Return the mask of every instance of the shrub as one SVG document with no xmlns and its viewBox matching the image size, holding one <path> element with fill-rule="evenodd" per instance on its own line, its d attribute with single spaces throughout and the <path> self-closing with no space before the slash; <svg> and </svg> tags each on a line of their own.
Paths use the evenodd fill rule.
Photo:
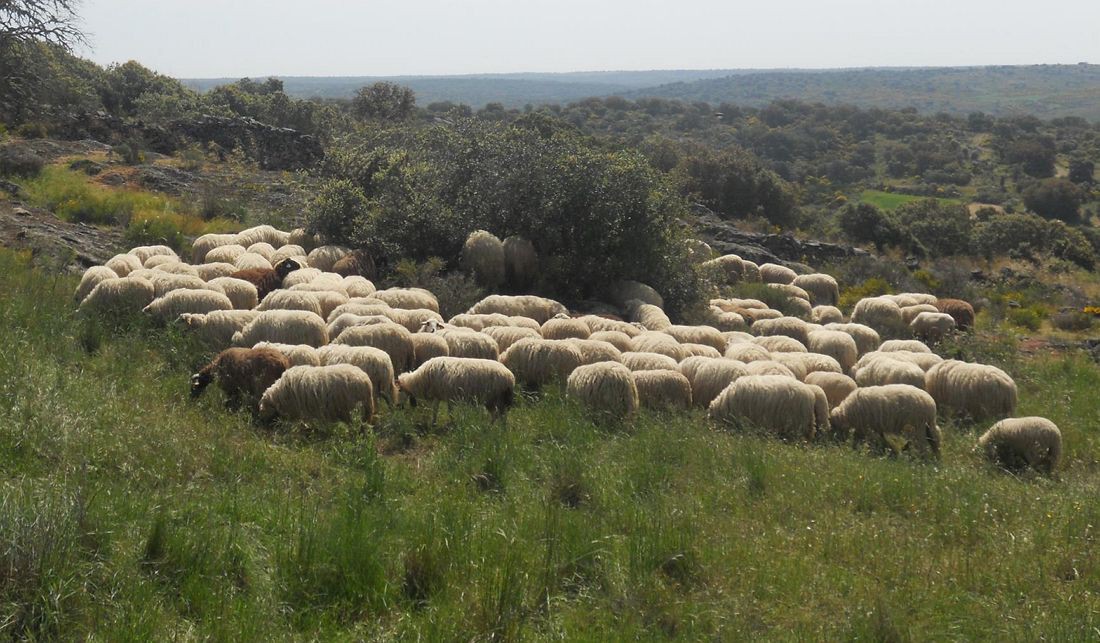
<svg viewBox="0 0 1100 643">
<path fill-rule="evenodd" d="M 31 178 L 37 176 L 42 170 L 45 163 L 43 159 L 32 151 L 19 148 L 13 145 L 0 147 L 0 176 Z"/>
<path fill-rule="evenodd" d="M 409 287 L 419 287 L 431 291 L 437 298 L 442 316 L 446 319 L 464 312 L 484 297 L 486 293 L 477 284 L 473 278 L 461 272 L 443 273 L 445 264 L 440 258 L 431 258 L 421 264 L 411 260 L 401 260 L 395 268 L 391 285 Z"/>
<path fill-rule="evenodd" d="M 848 238 L 857 243 L 872 243 L 879 252 L 886 246 L 910 246 L 909 237 L 892 215 L 883 211 L 871 204 L 862 203 L 854 205 L 848 205 L 838 214 L 838 224 L 841 230 Z"/>
<path fill-rule="evenodd" d="M 844 310 L 849 310 L 854 307 L 856 303 L 862 299 L 869 297 L 873 297 L 891 293 L 893 290 L 890 285 L 886 280 L 879 277 L 872 277 L 861 283 L 850 288 L 845 289 L 841 294 L 838 306 Z"/>
<path fill-rule="evenodd" d="M 965 254 L 969 249 L 972 223 L 969 213 L 964 206 L 947 204 L 934 198 L 903 204 L 895 212 L 898 221 L 916 241 L 917 246 L 911 250 L 934 256 Z"/>
<path fill-rule="evenodd" d="M 1056 329 L 1066 331 L 1076 332 L 1087 331 L 1092 327 L 1094 317 L 1081 311 L 1066 311 L 1055 314 L 1051 316 L 1051 323 Z"/>
<path fill-rule="evenodd" d="M 38 122 L 30 122 L 19 125 L 15 130 L 15 134 L 26 139 L 40 139 L 48 137 L 47 127 L 42 123 Z"/>
<path fill-rule="evenodd" d="M 1063 178 L 1050 178 L 1031 183 L 1023 192 L 1024 202 L 1027 208 L 1048 219 L 1058 219 L 1069 222 L 1076 222 L 1079 218 L 1079 209 L 1085 199 L 1085 194 L 1083 190 L 1073 183 Z"/>
<path fill-rule="evenodd" d="M 111 153 L 116 156 L 124 163 L 128 165 L 137 165 L 144 161 L 144 153 L 137 141 L 132 140 L 127 142 L 116 145 L 111 149 Z"/>
<path fill-rule="evenodd" d="M 1040 328 L 1044 314 L 1040 308 L 1034 306 L 1030 307 L 1011 308 L 1007 313 L 1006 317 L 1010 324 L 1020 327 L 1025 328 L 1031 331 L 1036 331 Z"/>
</svg>

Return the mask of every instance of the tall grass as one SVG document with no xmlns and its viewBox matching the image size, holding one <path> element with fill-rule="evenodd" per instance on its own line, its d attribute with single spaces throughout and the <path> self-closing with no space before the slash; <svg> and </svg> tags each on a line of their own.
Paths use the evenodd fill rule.
<svg viewBox="0 0 1100 643">
<path fill-rule="evenodd" d="M 538 399 L 521 399 L 504 426 L 489 423 L 484 409 L 457 406 L 431 425 L 429 408 L 403 409 L 385 415 L 369 435 L 335 429 L 317 435 L 253 426 L 247 414 L 227 412 L 215 391 L 195 403 L 187 398 L 188 373 L 207 358 L 178 333 L 152 330 L 139 323 L 93 332 L 71 310 L 72 280 L 38 273 L 12 253 L 0 252 L 0 343 L 11 358 L 0 362 L 0 634 L 17 638 L 138 640 L 407 639 L 442 640 L 532 639 L 1091 640 L 1100 626 L 1100 568 L 1097 457 L 1100 453 L 1100 368 L 1083 357 L 1022 357 L 1011 367 L 1021 386 L 1021 412 L 1047 415 L 1061 425 L 1067 441 L 1067 465 L 1056 478 L 1010 476 L 987 465 L 972 451 L 976 429 L 948 425 L 942 463 L 880 458 L 841 446 L 800 446 L 709 429 L 701 413 L 642 415 L 630 426 L 597 425 L 552 386 Z"/>
</svg>

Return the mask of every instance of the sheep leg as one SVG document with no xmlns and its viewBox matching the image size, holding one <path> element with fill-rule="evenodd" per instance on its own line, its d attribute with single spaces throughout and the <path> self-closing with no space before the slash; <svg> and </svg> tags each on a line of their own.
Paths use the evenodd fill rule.
<svg viewBox="0 0 1100 643">
<path fill-rule="evenodd" d="M 439 409 L 441 402 L 437 399 L 433 404 L 433 411 L 432 415 L 431 426 L 435 427 L 438 417 Z"/>
</svg>

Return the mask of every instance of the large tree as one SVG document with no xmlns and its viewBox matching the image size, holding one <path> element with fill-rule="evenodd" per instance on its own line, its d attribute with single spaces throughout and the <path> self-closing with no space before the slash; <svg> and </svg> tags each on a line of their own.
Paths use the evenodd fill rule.
<svg viewBox="0 0 1100 643">
<path fill-rule="evenodd" d="M 410 88 L 390 82 L 380 81 L 359 89 L 352 101 L 352 110 L 356 117 L 365 120 L 401 121 L 409 117 L 415 107 L 415 94 Z"/>
<path fill-rule="evenodd" d="M 76 11 L 80 0 L 0 0 L 0 121 L 18 118 L 20 114 L 26 112 L 33 96 L 41 92 L 42 66 L 48 63 L 48 49 L 43 49 L 43 44 L 69 51 L 76 45 L 86 41 Z"/>
</svg>

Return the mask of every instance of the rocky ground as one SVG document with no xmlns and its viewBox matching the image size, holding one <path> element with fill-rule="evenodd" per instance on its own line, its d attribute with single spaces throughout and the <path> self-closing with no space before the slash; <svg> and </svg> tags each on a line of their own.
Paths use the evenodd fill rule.
<svg viewBox="0 0 1100 643">
<path fill-rule="evenodd" d="M 37 264 L 51 266 L 69 272 L 81 272 L 92 265 L 100 265 L 123 248 L 122 232 L 118 229 L 96 227 L 83 224 L 63 222 L 47 210 L 29 207 L 18 200 L 0 200 L 0 246 L 21 250 L 29 250 L 34 256 Z"/>
</svg>

